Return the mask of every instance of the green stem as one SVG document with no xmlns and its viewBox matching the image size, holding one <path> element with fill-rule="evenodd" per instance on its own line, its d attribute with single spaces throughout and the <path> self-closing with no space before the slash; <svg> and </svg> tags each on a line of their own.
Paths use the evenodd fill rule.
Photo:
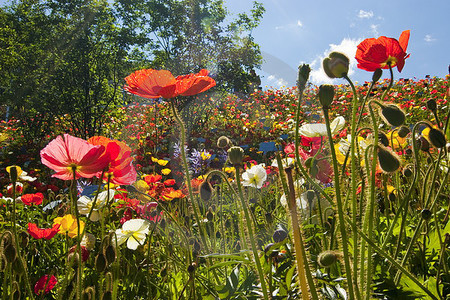
<svg viewBox="0 0 450 300">
<path fill-rule="evenodd" d="M 82 291 L 83 287 L 82 282 L 82 255 L 80 243 L 81 242 L 80 219 L 78 208 L 77 200 L 76 187 L 76 167 L 72 167 L 73 174 L 73 178 L 71 184 L 70 194 L 76 218 L 77 226 L 76 248 L 78 256 L 78 261 L 77 259 L 78 266 L 77 275 L 77 279 L 76 300 L 81 299 Z"/>
<path fill-rule="evenodd" d="M 269 298 L 263 271 L 261 264 L 260 258 L 258 252 L 255 241 L 256 240 L 253 231 L 253 227 L 248 209 L 248 207 L 243 195 L 240 177 L 240 166 L 235 164 L 236 174 L 236 180 L 239 197 L 243 208 L 245 217 L 252 250 L 254 257 L 259 277 L 260 277 L 261 286 L 263 294 L 265 300 L 268 300 Z"/>
<path fill-rule="evenodd" d="M 329 114 L 328 109 L 323 109 L 326 125 L 328 138 L 329 140 L 330 150 L 332 157 L 334 175 L 334 179 L 335 193 L 338 212 L 339 226 L 342 239 L 342 243 L 344 258 L 344 262 L 347 281 L 348 285 L 349 295 L 349 299 L 351 300 L 355 299 L 354 287 L 353 286 L 352 272 L 350 264 L 347 233 L 344 219 L 343 202 L 342 204 L 340 185 L 339 172 L 337 159 L 333 142 L 333 138 L 330 126 Z"/>
</svg>

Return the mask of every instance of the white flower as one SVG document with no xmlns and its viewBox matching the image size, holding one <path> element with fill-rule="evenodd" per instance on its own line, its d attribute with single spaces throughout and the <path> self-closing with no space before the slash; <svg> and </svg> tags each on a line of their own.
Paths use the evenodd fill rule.
<svg viewBox="0 0 450 300">
<path fill-rule="evenodd" d="M 290 157 L 286 157 L 286 158 L 281 159 L 283 168 L 293 167 L 294 163 L 294 159 Z M 271 166 L 273 167 L 277 167 L 279 169 L 281 168 L 279 167 L 276 159 L 272 162 Z"/>
<path fill-rule="evenodd" d="M 258 189 L 262 187 L 264 183 L 267 178 L 267 174 L 263 163 L 252 167 L 242 174 L 243 183 L 242 181 L 243 186 L 250 186 L 258 188 Z"/>
<path fill-rule="evenodd" d="M 86 247 L 87 250 L 90 251 L 93 249 L 94 249 L 96 241 L 96 237 L 92 234 L 91 233 L 87 233 L 85 232 L 80 243 L 80 246 L 82 246 Z"/>
<path fill-rule="evenodd" d="M 23 170 L 19 176 L 19 180 L 31 182 L 35 181 L 38 178 L 34 177 L 28 176 L 28 173 L 24 171 Z"/>
<path fill-rule="evenodd" d="M 326 124 L 316 123 L 314 124 L 306 124 L 302 125 L 299 129 L 299 134 L 303 136 L 310 137 L 314 137 L 327 136 L 327 133 Z M 332 135 L 334 135 L 344 128 L 345 123 L 345 119 L 341 116 L 340 116 L 336 118 L 335 118 L 330 125 Z"/>
<path fill-rule="evenodd" d="M 142 219 L 132 219 L 127 221 L 123 224 L 122 229 L 117 229 L 116 232 L 117 244 L 120 245 L 127 241 L 127 247 L 132 250 L 136 250 L 138 246 L 143 244 L 149 231 L 149 221 Z"/>
<path fill-rule="evenodd" d="M 104 191 L 100 193 L 99 192 L 95 206 L 93 210 L 92 207 L 93 206 L 95 197 L 91 198 L 84 196 L 78 199 L 77 204 L 79 213 L 88 216 L 91 210 L 92 208 L 92 210 L 91 217 L 90 215 L 90 220 L 95 222 L 99 220 L 100 216 L 99 209 L 106 205 L 107 201 L 108 193 L 108 191 Z M 114 197 L 114 190 L 110 189 L 109 192 L 109 202 L 110 200 L 111 202 Z"/>
</svg>

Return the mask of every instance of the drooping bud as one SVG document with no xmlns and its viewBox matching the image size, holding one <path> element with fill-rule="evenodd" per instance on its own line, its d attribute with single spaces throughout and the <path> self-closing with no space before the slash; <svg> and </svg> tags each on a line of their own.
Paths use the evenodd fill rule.
<svg viewBox="0 0 450 300">
<path fill-rule="evenodd" d="M 193 273 L 197 267 L 197 264 L 194 262 L 190 264 L 187 269 L 188 273 Z"/>
<path fill-rule="evenodd" d="M 435 100 L 433 99 L 431 99 L 426 102 L 426 106 L 430 111 L 435 112 L 437 109 L 437 105 Z"/>
<path fill-rule="evenodd" d="M 328 57 L 323 60 L 323 68 L 326 74 L 331 78 L 341 78 L 347 75 L 349 68 L 349 64 L 350 62 L 348 57 L 342 53 L 338 52 L 331 52 Z"/>
<path fill-rule="evenodd" d="M 430 148 L 430 145 L 428 141 L 425 137 L 421 136 L 420 136 L 418 141 L 417 141 L 420 147 L 420 151 L 421 150 L 425 152 L 428 152 Z"/>
<path fill-rule="evenodd" d="M 445 135 L 444 134 L 441 130 L 434 128 L 430 127 L 430 130 L 428 134 L 428 138 L 430 142 L 433 146 L 437 148 L 441 148 L 445 147 L 446 143 Z"/>
<path fill-rule="evenodd" d="M 95 266 L 97 271 L 101 273 L 102 272 L 106 270 L 107 262 L 105 255 L 101 252 L 97 255 L 97 256 L 95 260 Z"/>
<path fill-rule="evenodd" d="M 388 173 L 392 173 L 398 170 L 399 169 L 401 164 L 400 159 L 396 154 L 384 147 L 380 146 L 379 146 L 377 150 L 377 154 L 380 167 L 384 172 Z"/>
<path fill-rule="evenodd" d="M 329 109 L 331 106 L 331 104 L 333 101 L 335 93 L 335 90 L 333 85 L 325 84 L 319 87 L 318 95 L 320 103 L 324 109 Z"/>
<path fill-rule="evenodd" d="M 285 229 L 283 229 L 280 225 L 277 230 L 273 233 L 273 239 L 275 243 L 279 243 L 283 241 L 287 238 L 288 234 Z"/>
<path fill-rule="evenodd" d="M 214 214 L 211 208 L 211 206 L 208 210 L 207 214 L 206 212 L 206 218 L 209 220 L 207 221 L 212 221 L 214 218 Z"/>
<path fill-rule="evenodd" d="M 336 253 L 336 252 L 328 250 L 329 251 L 325 251 L 319 254 L 318 258 L 318 262 L 320 266 L 325 267 L 329 267 L 333 265 L 337 261 L 338 257 Z"/>
<path fill-rule="evenodd" d="M 231 141 L 228 137 L 224 136 L 221 136 L 217 141 L 217 146 L 222 149 L 227 147 L 231 145 Z"/>
<path fill-rule="evenodd" d="M 303 64 L 299 66 L 298 71 L 298 77 L 297 84 L 299 91 L 301 91 L 305 89 L 309 76 L 311 70 L 309 65 L 307 64 Z"/>
<path fill-rule="evenodd" d="M 17 255 L 17 252 L 15 247 L 14 244 L 11 243 L 6 246 L 5 245 L 4 252 L 3 252 L 7 262 L 9 263 L 13 263 L 16 259 Z"/>
<path fill-rule="evenodd" d="M 200 198 L 204 201 L 208 201 L 212 198 L 213 190 L 209 182 L 208 181 L 204 181 L 200 186 L 199 188 Z"/>
<path fill-rule="evenodd" d="M 228 156 L 231 163 L 236 166 L 236 165 L 239 166 L 243 163 L 244 151 L 241 147 L 236 146 L 232 146 L 228 151 Z"/>
<path fill-rule="evenodd" d="M 398 129 L 398 135 L 400 138 L 404 138 L 410 133 L 410 129 L 407 126 L 403 125 Z"/>
<path fill-rule="evenodd" d="M 405 123 L 406 116 L 404 112 L 397 106 L 393 104 L 387 104 L 389 105 L 384 105 L 381 109 L 381 114 L 382 116 L 386 122 L 393 126 L 400 126 Z"/>
<path fill-rule="evenodd" d="M 105 248 L 105 252 L 104 254 L 108 264 L 112 264 L 116 259 L 116 250 L 112 243 Z"/>
<path fill-rule="evenodd" d="M 376 82 L 381 78 L 382 74 L 382 69 L 378 69 L 376 70 L 375 70 L 372 77 L 372 81 L 375 83 Z"/>
<path fill-rule="evenodd" d="M 308 201 L 308 202 L 312 202 L 314 200 L 315 196 L 315 191 L 313 190 L 310 190 L 306 191 L 306 197 Z"/>
<path fill-rule="evenodd" d="M 410 167 L 405 167 L 403 170 L 403 175 L 408 178 L 412 176 L 413 174 L 413 173 Z"/>
</svg>

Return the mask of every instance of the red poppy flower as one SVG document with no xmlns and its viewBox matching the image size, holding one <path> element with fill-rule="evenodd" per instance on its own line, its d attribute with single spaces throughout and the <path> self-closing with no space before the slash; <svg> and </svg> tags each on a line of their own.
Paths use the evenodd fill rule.
<svg viewBox="0 0 450 300">
<path fill-rule="evenodd" d="M 29 206 L 33 204 L 38 205 L 42 204 L 43 200 L 44 197 L 42 193 L 36 193 L 34 194 L 26 194 L 21 196 L 21 200 L 23 203 L 24 204 Z"/>
<path fill-rule="evenodd" d="M 112 140 L 108 138 L 101 136 L 93 136 L 87 142 L 93 145 L 101 145 L 105 147 L 105 151 L 102 156 L 106 156 L 109 160 L 109 168 L 104 174 L 104 179 L 109 177 L 112 183 L 120 185 L 129 185 L 135 182 L 137 174 L 132 162 L 131 152 L 131 148 L 124 143 L 116 140 Z M 100 177 L 103 171 L 99 171 L 96 176 Z"/>
<path fill-rule="evenodd" d="M 44 229 L 38 228 L 36 224 L 32 223 L 28 223 L 28 226 L 27 231 L 33 238 L 38 239 L 44 239 L 49 240 L 55 236 L 59 231 L 60 224 L 54 224 L 52 228 Z"/>
<path fill-rule="evenodd" d="M 80 245 L 81 254 L 82 258 L 82 262 L 86 262 L 90 255 L 90 253 L 85 246 L 82 246 Z M 73 245 L 69 250 L 69 253 L 77 253 L 77 245 Z"/>
<path fill-rule="evenodd" d="M 357 46 L 357 50 L 355 58 L 358 62 L 358 68 L 368 71 L 374 71 L 379 68 L 388 69 L 390 64 L 391 67 L 397 66 L 399 72 L 401 72 L 404 66 L 405 60 L 410 56 L 406 52 L 411 31 L 407 30 L 402 32 L 399 40 L 382 36 L 377 39 L 373 38 L 366 39 Z"/>
<path fill-rule="evenodd" d="M 208 76 L 209 72 L 205 69 L 201 69 L 199 73 L 179 76 L 175 78 L 170 71 L 165 70 L 143 69 L 135 72 L 125 78 L 127 85 L 123 86 L 125 90 L 133 94 L 146 98 L 172 98 L 180 95 L 183 96 L 189 96 L 201 93 L 215 86 L 216 84 L 215 80 Z"/>
<path fill-rule="evenodd" d="M 49 293 L 54 287 L 56 285 L 57 281 L 56 277 L 52 275 L 49 278 L 49 275 L 44 275 L 37 281 L 34 288 L 34 292 L 38 295 L 45 294 Z"/>
<path fill-rule="evenodd" d="M 82 139 L 74 137 L 65 133 L 64 136 L 59 136 L 53 140 L 40 152 L 42 163 L 57 172 L 51 176 L 64 180 L 73 180 L 73 170 L 75 170 L 75 180 L 81 177 L 86 178 L 93 178 L 100 170 L 100 172 L 106 167 L 109 162 L 109 157 L 103 156 L 104 148 L 103 146 L 95 146 Z"/>
</svg>

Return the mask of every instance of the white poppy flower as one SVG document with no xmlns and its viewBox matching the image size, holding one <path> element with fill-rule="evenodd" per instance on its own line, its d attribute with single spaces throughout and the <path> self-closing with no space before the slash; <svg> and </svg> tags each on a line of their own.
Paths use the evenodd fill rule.
<svg viewBox="0 0 450 300">
<path fill-rule="evenodd" d="M 287 157 L 282 159 L 282 164 L 283 168 L 293 167 L 294 163 L 294 159 L 290 157 Z M 273 167 L 277 167 L 279 170 L 280 168 L 276 159 L 272 162 L 271 166 Z"/>
<path fill-rule="evenodd" d="M 27 172 L 24 171 L 23 170 L 19 176 L 19 180 L 30 182 L 32 182 L 36 180 L 38 178 L 29 176 Z"/>
<path fill-rule="evenodd" d="M 117 229 L 116 232 L 117 244 L 120 245 L 127 241 L 127 247 L 132 250 L 136 250 L 138 246 L 143 244 L 149 231 L 149 221 L 142 219 L 132 219 L 127 221 L 123 224 L 122 229 Z"/>
<path fill-rule="evenodd" d="M 252 167 L 242 174 L 242 178 L 243 180 L 242 185 L 245 186 L 251 186 L 259 189 L 260 188 L 262 187 L 264 183 L 267 178 L 267 174 L 263 163 Z"/>
<path fill-rule="evenodd" d="M 99 209 L 106 205 L 107 201 L 108 193 L 108 191 L 104 191 L 100 193 L 99 192 L 95 205 L 96 206 L 92 209 L 92 205 L 93 207 L 95 197 L 91 198 L 84 196 L 80 197 L 77 202 L 78 208 L 79 213 L 88 216 L 90 211 L 92 210 L 91 216 L 90 215 L 90 220 L 95 222 L 99 220 L 100 216 Z M 109 201 L 113 201 L 111 200 L 114 199 L 114 190 L 110 189 L 109 192 Z"/>
<path fill-rule="evenodd" d="M 327 133 L 326 124 L 316 123 L 314 124 L 306 124 L 302 125 L 299 129 L 299 134 L 303 136 L 310 137 L 314 137 L 327 136 Z M 340 116 L 339 116 L 332 121 L 330 125 L 332 135 L 334 135 L 344 128 L 345 122 L 345 121 L 344 117 Z"/>
</svg>

